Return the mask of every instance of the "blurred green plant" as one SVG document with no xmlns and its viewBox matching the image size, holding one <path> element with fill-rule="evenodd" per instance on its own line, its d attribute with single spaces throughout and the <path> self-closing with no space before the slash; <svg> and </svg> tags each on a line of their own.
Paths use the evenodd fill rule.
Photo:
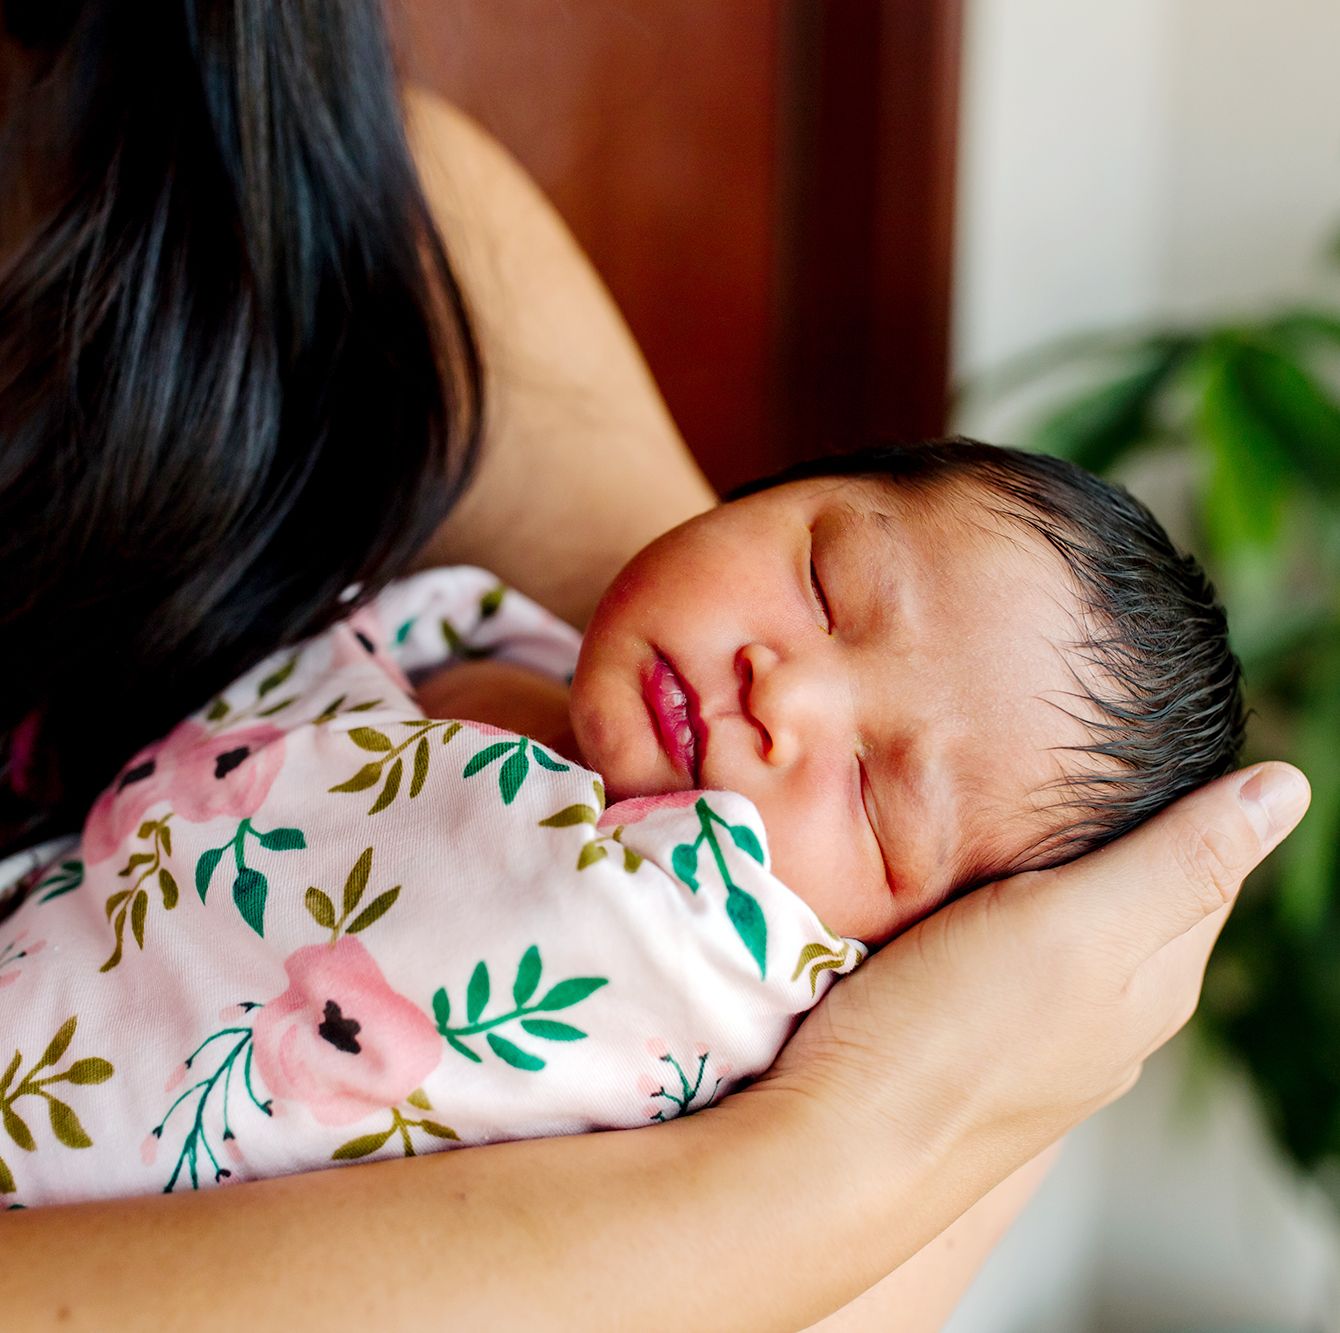
<svg viewBox="0 0 1340 1333">
<path fill-rule="evenodd" d="M 1310 813 L 1297 831 L 1254 876 L 1229 923 L 1211 966 L 1198 1022 L 1202 1033 L 1241 1059 L 1259 1091 L 1270 1123 L 1292 1157 L 1303 1167 L 1340 1166 L 1340 390 L 1340 314 L 1301 308 L 1250 322 L 1084 336 L 1031 353 L 984 387 L 991 400 L 1050 392 L 1051 405 L 1023 440 L 1025 446 L 1067 457 L 1096 472 L 1123 474 L 1157 451 L 1185 478 L 1190 543 L 1212 575 L 1228 610 L 1234 645 L 1243 663 L 1251 717 L 1248 759 L 1283 756 L 1306 771 L 1314 792 Z"/>
</svg>

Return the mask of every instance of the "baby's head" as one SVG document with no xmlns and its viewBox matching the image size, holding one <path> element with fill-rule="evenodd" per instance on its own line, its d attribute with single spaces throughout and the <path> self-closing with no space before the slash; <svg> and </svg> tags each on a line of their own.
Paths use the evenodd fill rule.
<svg viewBox="0 0 1340 1333">
<path fill-rule="evenodd" d="M 731 501 L 674 529 L 638 553 L 609 587 L 588 627 L 572 689 L 571 721 L 583 755 L 604 777 L 611 800 L 696 787 L 735 790 L 754 800 L 767 830 L 775 872 L 836 931 L 880 944 L 960 890 L 1019 871 L 1058 864 L 1118 836 L 1183 793 L 1234 766 L 1243 734 L 1240 673 L 1213 588 L 1194 561 L 1176 551 L 1154 517 L 1127 493 L 1064 461 L 958 439 L 815 460 L 746 487 Z"/>
</svg>

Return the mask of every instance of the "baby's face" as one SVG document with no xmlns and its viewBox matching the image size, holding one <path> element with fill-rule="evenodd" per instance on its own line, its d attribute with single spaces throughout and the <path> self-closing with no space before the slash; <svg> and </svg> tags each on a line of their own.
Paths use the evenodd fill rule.
<svg viewBox="0 0 1340 1333">
<path fill-rule="evenodd" d="M 1076 767 L 1062 747 L 1085 743 L 1087 729 L 1062 708 L 1078 708 L 1075 680 L 1059 646 L 1077 640 L 1076 599 L 1059 558 L 1029 533 L 989 513 L 987 498 L 972 489 L 905 494 L 874 480 L 819 479 L 792 483 L 718 508 L 681 525 L 637 554 L 605 593 L 583 642 L 570 700 L 574 733 L 587 763 L 603 775 L 611 800 L 696 787 L 735 790 L 756 803 L 768 834 L 775 872 L 835 931 L 878 944 L 932 910 L 957 885 L 1020 866 L 1038 839 L 1058 828 L 1047 785 Z"/>
</svg>

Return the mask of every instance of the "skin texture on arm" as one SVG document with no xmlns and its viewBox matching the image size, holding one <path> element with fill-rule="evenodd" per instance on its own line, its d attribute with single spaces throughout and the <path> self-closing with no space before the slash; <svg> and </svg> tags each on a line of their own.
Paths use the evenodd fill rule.
<svg viewBox="0 0 1340 1333">
<path fill-rule="evenodd" d="M 408 88 L 404 97 L 407 131 L 423 187 L 466 296 L 485 364 L 487 418 L 478 474 L 465 496 L 419 557 L 419 566 L 467 562 L 483 566 L 576 625 L 582 625 L 615 572 L 634 552 L 660 533 L 715 503 L 716 497 L 684 446 L 622 318 L 598 277 L 554 209 L 505 150 L 458 111 L 427 90 Z"/>
<path fill-rule="evenodd" d="M 872 1287 L 1064 1132 L 1134 1084 L 1144 1059 L 1187 1021 L 1194 1009 L 1208 955 L 1245 875 L 1302 816 L 1309 794 L 1299 773 L 1270 764 L 1212 783 L 1112 845 L 1058 870 L 1029 873 L 976 892 L 925 919 L 831 991 L 764 1079 L 710 1111 L 644 1130 L 505 1144 L 182 1196 L 13 1213 L 0 1220 L 7 1320 L 22 1329 L 133 1327 L 234 1328 L 243 1307 L 248 1328 L 410 1326 L 622 1329 L 663 1323 L 667 1309 L 694 1328 L 802 1329 Z"/>
</svg>

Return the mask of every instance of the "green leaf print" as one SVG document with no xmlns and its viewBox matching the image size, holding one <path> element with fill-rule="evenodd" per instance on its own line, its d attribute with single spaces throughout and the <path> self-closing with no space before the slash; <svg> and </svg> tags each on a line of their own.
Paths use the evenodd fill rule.
<svg viewBox="0 0 1340 1333">
<path fill-rule="evenodd" d="M 570 771 L 570 766 L 555 759 L 537 745 L 532 744 L 531 752 L 540 766 L 552 772 L 563 772 Z"/>
<path fill-rule="evenodd" d="M 520 1026 L 530 1035 L 553 1041 L 572 1041 L 582 1039 L 588 1034 L 574 1026 L 555 1020 L 532 1018 L 521 1019 Z"/>
<path fill-rule="evenodd" d="M 372 903 L 355 917 L 346 929 L 346 934 L 357 934 L 369 927 L 388 911 L 398 898 L 401 886 L 397 885 L 374 899 Z"/>
<path fill-rule="evenodd" d="M 38 1152 L 37 1140 L 29 1123 L 15 1108 L 14 1103 L 25 1097 L 36 1097 L 45 1102 L 51 1131 L 57 1143 L 71 1149 L 92 1147 L 92 1142 L 73 1107 L 50 1092 L 51 1086 L 62 1082 L 81 1087 L 104 1083 L 113 1076 L 114 1070 L 110 1062 L 100 1057 L 84 1057 L 75 1061 L 65 1070 L 42 1074 L 57 1064 L 67 1053 L 77 1032 L 77 1015 L 72 1015 L 56 1031 L 40 1057 L 23 1077 L 18 1077 L 22 1062 L 22 1051 L 16 1049 L 0 1081 L 0 1125 L 13 1143 L 24 1152 Z M 9 1166 L 0 1158 L 0 1193 L 16 1193 L 17 1182 Z"/>
<path fill-rule="evenodd" d="M 490 979 L 486 964 L 481 960 L 476 966 L 472 974 L 467 991 L 467 1018 L 470 1023 L 476 1023 L 487 1005 L 490 995 Z"/>
<path fill-rule="evenodd" d="M 228 847 L 207 850 L 198 859 L 195 870 L 195 887 L 202 903 L 206 901 L 207 890 L 214 872 Z"/>
<path fill-rule="evenodd" d="M 729 825 L 730 835 L 735 845 L 761 865 L 765 862 L 763 850 L 754 831 L 745 825 Z"/>
<path fill-rule="evenodd" d="M 80 860 L 67 860 L 62 862 L 58 869 L 50 873 L 38 883 L 34 891 L 41 896 L 36 900 L 40 903 L 45 903 L 79 888 L 84 879 L 84 863 Z"/>
<path fill-rule="evenodd" d="M 672 853 L 672 866 L 676 875 L 696 894 L 700 884 L 696 878 L 697 858 L 695 846 L 685 843 L 676 845 Z"/>
<path fill-rule="evenodd" d="M 264 911 L 268 893 L 268 881 L 262 873 L 252 868 L 242 868 L 235 877 L 232 890 L 234 904 L 245 922 L 261 937 L 264 933 Z"/>
<path fill-rule="evenodd" d="M 487 1032 L 486 1041 L 496 1055 L 510 1065 L 521 1070 L 533 1072 L 545 1068 L 544 1060 L 525 1051 L 495 1032 Z"/>
<path fill-rule="evenodd" d="M 597 811 L 588 805 L 579 803 L 565 807 L 554 814 L 538 822 L 541 827 L 563 828 L 584 824 L 596 825 L 598 817 Z"/>
<path fill-rule="evenodd" d="M 499 787 L 504 804 L 511 804 L 519 791 L 530 769 L 530 762 L 524 748 L 519 748 L 503 763 L 499 777 Z"/>
<path fill-rule="evenodd" d="M 464 778 L 472 777 L 493 761 L 515 748 L 515 742 L 501 742 L 489 745 L 474 755 L 466 764 L 462 774 Z"/>
<path fill-rule="evenodd" d="M 672 850 L 671 864 L 675 874 L 695 893 L 699 890 L 699 849 L 705 846 L 727 892 L 726 908 L 728 917 L 737 934 L 759 967 L 761 976 L 766 977 L 767 926 L 765 917 L 759 902 L 733 882 L 717 828 L 725 828 L 736 848 L 760 863 L 763 859 L 762 847 L 753 831 L 744 825 L 732 825 L 715 812 L 705 798 L 699 797 L 693 806 L 701 830 L 693 843 L 681 843 Z"/>
<path fill-rule="evenodd" d="M 605 858 L 608 853 L 606 847 L 598 842 L 589 842 L 584 844 L 578 856 L 577 865 L 577 870 L 583 870 Z"/>
<path fill-rule="evenodd" d="M 303 834 L 298 828 L 278 828 L 259 834 L 260 845 L 268 850 L 281 851 L 306 849 L 306 842 Z"/>
<path fill-rule="evenodd" d="M 273 852 L 306 849 L 305 835 L 297 828 L 280 828 L 264 831 L 255 828 L 249 819 L 242 819 L 233 837 L 223 847 L 206 850 L 197 860 L 194 877 L 197 892 L 202 902 L 206 901 L 209 886 L 223 856 L 231 851 L 236 872 L 232 886 L 233 902 L 245 922 L 259 935 L 264 935 L 264 913 L 268 895 L 268 879 L 263 873 L 247 865 L 246 850 L 249 839 L 254 839 L 262 849 Z"/>
<path fill-rule="evenodd" d="M 386 1130 L 357 1137 L 343 1144 L 332 1153 L 332 1160 L 353 1160 L 367 1156 L 383 1147 L 395 1130 L 395 1125 Z"/>
<path fill-rule="evenodd" d="M 325 929 L 334 929 L 336 918 L 333 904 L 327 895 L 313 885 L 308 888 L 305 898 L 305 906 L 317 925 Z"/>
<path fill-rule="evenodd" d="M 765 918 L 761 907 L 753 896 L 738 888 L 728 894 L 726 907 L 728 916 L 738 934 L 759 966 L 761 975 L 766 972 L 766 951 L 767 931 Z"/>
<path fill-rule="evenodd" d="M 488 968 L 483 960 L 476 964 L 467 987 L 465 1025 L 453 1028 L 450 1023 L 452 1009 L 445 987 L 437 989 L 432 1000 L 433 1014 L 438 1030 L 453 1050 L 476 1063 L 483 1059 L 464 1039 L 482 1034 L 494 1055 L 517 1070 L 534 1073 L 546 1067 L 545 1059 L 525 1049 L 495 1029 L 516 1022 L 527 1035 L 548 1041 L 570 1042 L 586 1038 L 586 1031 L 569 1024 L 534 1016 L 541 1012 L 567 1008 L 580 1003 L 609 982 L 605 977 L 577 977 L 558 982 L 537 1002 L 530 1002 L 540 983 L 543 968 L 539 947 L 532 945 L 522 954 L 512 989 L 513 1008 L 488 1019 L 485 1015 L 491 996 Z"/>
<path fill-rule="evenodd" d="M 266 677 L 260 682 L 257 693 L 259 698 L 263 698 L 288 680 L 293 673 L 298 661 L 298 657 L 296 654 L 274 672 Z"/>
<path fill-rule="evenodd" d="M 519 964 L 513 987 L 513 1001 L 519 1008 L 525 1005 L 535 992 L 539 983 L 542 965 L 538 948 L 532 944 L 525 952 Z"/>
<path fill-rule="evenodd" d="M 400 720 L 398 725 L 409 729 L 411 734 L 398 744 L 385 731 L 369 727 L 355 727 L 347 734 L 361 750 L 380 755 L 378 759 L 362 764 L 351 777 L 328 789 L 333 793 L 350 793 L 368 790 L 381 782 L 381 789 L 368 812 L 369 816 L 378 814 L 393 804 L 400 794 L 405 772 L 404 751 L 412 749 L 413 770 L 408 787 L 408 795 L 411 800 L 420 794 L 428 778 L 431 766 L 430 733 L 438 731 L 444 746 L 462 729 L 460 722 L 420 718 Z"/>
<path fill-rule="evenodd" d="M 113 928 L 114 949 L 100 970 L 106 972 L 116 967 L 122 959 L 127 922 L 137 947 L 143 951 L 147 916 L 150 902 L 147 884 L 156 878 L 164 910 L 172 910 L 176 905 L 178 897 L 175 881 L 162 859 L 172 852 L 170 821 L 173 817 L 170 811 L 159 819 L 142 821 L 137 831 L 137 839 L 150 839 L 152 850 L 133 853 L 118 874 L 118 878 L 134 879 L 130 888 L 112 893 L 104 903 L 104 911 Z"/>
</svg>

